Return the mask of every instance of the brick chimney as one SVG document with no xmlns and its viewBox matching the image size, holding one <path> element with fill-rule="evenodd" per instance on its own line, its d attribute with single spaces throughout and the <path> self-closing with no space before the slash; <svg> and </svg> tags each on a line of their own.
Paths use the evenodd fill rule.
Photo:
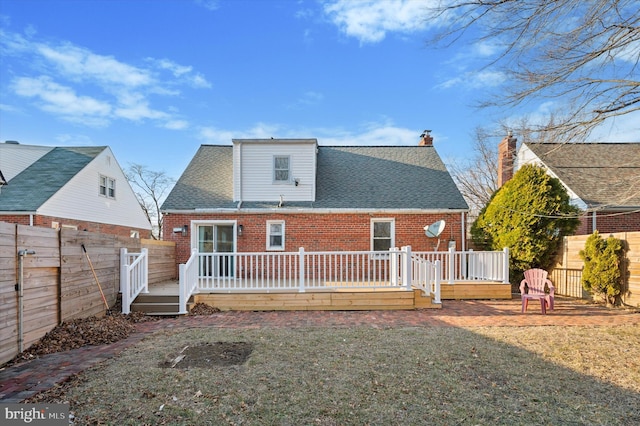
<svg viewBox="0 0 640 426">
<path fill-rule="evenodd" d="M 420 135 L 421 139 L 419 143 L 419 146 L 433 146 L 433 138 L 430 134 L 431 130 L 424 130 L 422 134 Z"/>
<path fill-rule="evenodd" d="M 498 179 L 497 184 L 499 188 L 505 183 L 513 177 L 514 171 L 514 157 L 516 153 L 516 146 L 517 138 L 514 138 L 511 131 L 509 131 L 506 137 L 498 144 Z"/>
</svg>

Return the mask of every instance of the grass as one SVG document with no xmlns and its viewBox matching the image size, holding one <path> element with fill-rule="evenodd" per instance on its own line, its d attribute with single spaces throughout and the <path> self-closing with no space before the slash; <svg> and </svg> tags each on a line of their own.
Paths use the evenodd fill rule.
<svg viewBox="0 0 640 426">
<path fill-rule="evenodd" d="M 69 402 L 76 424 L 151 425 L 449 425 L 619 425 L 640 424 L 640 326 L 600 327 L 555 327 L 489 327 L 467 328 L 439 327 L 383 329 L 369 327 L 231 330 L 227 329 L 199 329 L 159 332 L 128 349 L 119 356 L 83 373 L 65 386 L 42 396 L 46 402 Z M 254 349 L 245 364 L 204 368 L 165 368 L 167 360 L 174 358 L 187 345 L 210 344 L 216 342 L 248 342 Z"/>
</svg>

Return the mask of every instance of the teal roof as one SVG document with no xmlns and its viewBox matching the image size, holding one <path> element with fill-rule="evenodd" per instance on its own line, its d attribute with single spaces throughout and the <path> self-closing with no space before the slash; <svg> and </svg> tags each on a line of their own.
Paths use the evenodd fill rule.
<svg viewBox="0 0 640 426">
<path fill-rule="evenodd" d="M 286 207 L 320 209 L 379 209 L 438 210 L 443 209 L 468 210 L 468 206 L 433 146 L 372 146 L 360 147 L 318 146 L 317 155 L 316 190 L 316 200 L 305 202 L 286 202 Z M 238 207 L 233 200 L 233 147 L 226 145 L 202 145 L 163 204 L 162 210 L 231 209 Z M 242 209 L 273 209 L 274 201 L 259 202 L 242 202 Z"/>
<path fill-rule="evenodd" d="M 58 147 L 54 148 L 9 181 L 0 191 L 0 211 L 9 212 L 34 212 L 63 187 L 107 147 L 102 147 Z"/>
</svg>

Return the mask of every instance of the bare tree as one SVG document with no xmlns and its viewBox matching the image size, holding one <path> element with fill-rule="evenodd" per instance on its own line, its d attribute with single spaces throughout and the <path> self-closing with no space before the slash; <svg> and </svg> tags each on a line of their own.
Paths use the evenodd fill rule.
<svg viewBox="0 0 640 426">
<path fill-rule="evenodd" d="M 509 77 L 506 96 L 482 103 L 482 105 L 513 106 L 535 98 L 546 99 L 553 98 L 562 100 L 562 116 L 536 129 L 565 135 L 568 140 L 585 141 L 593 129 L 610 119 L 640 110 L 640 85 L 638 67 L 640 59 L 640 7 L 637 0 L 596 0 L 590 1 L 554 0 L 441 0 L 438 7 L 431 9 L 432 17 L 447 20 L 447 28 L 438 34 L 434 41 L 440 44 L 450 45 L 472 33 L 480 34 L 475 41 L 491 42 L 500 52 L 486 66 L 500 67 Z"/>
<path fill-rule="evenodd" d="M 566 135 L 548 130 L 540 131 L 526 115 L 511 121 L 502 120 L 492 128 L 486 127 L 476 127 L 475 132 L 471 159 L 463 163 L 456 162 L 449 164 L 450 171 L 461 193 L 469 205 L 471 212 L 470 217 L 473 218 L 482 208 L 488 204 L 493 194 L 498 188 L 498 143 L 510 132 L 518 139 L 518 143 L 529 142 L 534 143 L 551 142 L 560 143 L 567 142 Z M 556 118 L 550 114 L 546 127 L 551 129 Z"/>
<path fill-rule="evenodd" d="M 472 150 L 474 156 L 465 163 L 453 163 L 449 166 L 452 175 L 460 191 L 471 209 L 472 215 L 476 214 L 489 202 L 492 195 L 497 189 L 497 176 L 498 172 L 497 163 L 498 156 L 497 147 L 498 136 L 485 128 L 479 127 L 475 129 L 475 136 Z"/>
<path fill-rule="evenodd" d="M 175 181 L 163 172 L 150 171 L 146 166 L 138 164 L 130 164 L 126 173 L 126 177 L 134 190 L 139 203 L 152 227 L 152 237 L 157 240 L 161 238 L 163 222 L 160 207 L 162 202 L 171 188 Z"/>
</svg>

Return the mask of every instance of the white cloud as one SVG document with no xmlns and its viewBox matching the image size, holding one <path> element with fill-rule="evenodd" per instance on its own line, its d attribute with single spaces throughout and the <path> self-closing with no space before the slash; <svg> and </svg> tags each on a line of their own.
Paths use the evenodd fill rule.
<svg viewBox="0 0 640 426">
<path fill-rule="evenodd" d="M 56 47 L 40 44 L 36 47 L 39 54 L 58 67 L 61 73 L 65 76 L 85 80 L 91 80 L 106 84 L 123 85 L 129 87 L 136 87 L 150 85 L 153 81 L 148 71 L 122 63 L 109 56 L 97 55 L 85 49 L 68 44 Z"/>
<path fill-rule="evenodd" d="M 218 9 L 220 7 L 219 4 L 219 0 L 195 0 L 196 4 L 201 6 L 210 11 L 214 11 Z"/>
<path fill-rule="evenodd" d="M 154 65 L 156 67 L 162 70 L 166 70 L 170 72 L 180 81 L 197 88 L 210 88 L 211 84 L 199 73 L 193 73 L 193 66 L 184 66 L 167 59 L 159 59 L 147 58 L 147 61 Z"/>
<path fill-rule="evenodd" d="M 179 87 L 187 85 L 196 88 L 211 88 L 210 84 L 203 75 L 194 71 L 193 67 L 178 64 L 169 59 L 146 59 L 146 67 L 141 67 L 128 64 L 113 57 L 97 54 L 88 49 L 69 43 L 54 44 L 34 41 L 21 35 L 0 30 L 0 47 L 6 56 L 21 56 L 29 60 L 42 76 L 19 76 L 14 79 L 11 87 L 17 95 L 38 100 L 36 104 L 40 109 L 69 121 L 91 126 L 105 126 L 115 119 L 135 121 L 148 120 L 156 121 L 157 125 L 175 130 L 188 128 L 187 122 L 174 117 L 175 112 L 165 112 L 152 105 L 149 95 L 176 96 L 180 94 Z"/>
<path fill-rule="evenodd" d="M 90 123 L 92 125 L 104 125 L 108 123 L 112 107 L 108 103 L 86 96 L 78 96 L 73 89 L 53 82 L 51 78 L 46 76 L 42 76 L 38 78 L 30 78 L 24 77 L 18 78 L 13 81 L 13 88 L 16 93 L 24 97 L 35 98 L 39 100 L 39 105 L 42 110 L 58 115 L 69 121 Z"/>
<path fill-rule="evenodd" d="M 165 123 L 163 127 L 170 130 L 183 130 L 189 127 L 189 123 L 187 121 L 183 120 L 170 120 Z"/>
<path fill-rule="evenodd" d="M 460 88 L 469 89 L 480 89 L 499 86 L 505 82 L 507 78 L 505 73 L 498 71 L 484 70 L 486 71 L 472 72 L 466 72 L 456 77 L 449 79 L 444 82 L 437 85 L 438 88 L 445 89 L 455 88 L 460 89 Z"/>
<path fill-rule="evenodd" d="M 418 145 L 420 130 L 403 128 L 396 126 L 389 120 L 384 119 L 379 122 L 363 123 L 356 131 L 349 131 L 339 128 L 290 128 L 279 124 L 267 123 L 257 123 L 250 128 L 242 130 L 232 130 L 213 127 L 201 127 L 198 132 L 198 138 L 205 143 L 216 144 L 231 144 L 231 139 L 244 139 L 255 138 L 259 139 L 280 138 L 316 138 L 321 146 L 407 146 Z"/>
<path fill-rule="evenodd" d="M 416 130 L 403 128 L 384 123 L 369 125 L 357 132 L 348 132 L 331 130 L 328 132 L 323 132 L 328 135 L 325 137 L 318 136 L 319 144 L 330 146 L 334 145 L 339 146 L 403 146 L 417 144 L 419 141 L 419 134 Z"/>
<path fill-rule="evenodd" d="M 296 100 L 293 104 L 289 105 L 289 109 L 300 109 L 304 107 L 318 104 L 324 100 L 324 95 L 321 93 L 312 91 L 308 91 L 303 93 L 301 97 Z"/>
<path fill-rule="evenodd" d="M 429 1 L 399 0 L 334 0 L 324 4 L 324 12 L 339 29 L 347 35 L 359 39 L 361 43 L 374 43 L 382 41 L 388 33 L 394 33 L 407 34 L 425 30 L 430 26 L 439 25 L 437 21 L 430 21 L 426 20 Z"/>
</svg>

